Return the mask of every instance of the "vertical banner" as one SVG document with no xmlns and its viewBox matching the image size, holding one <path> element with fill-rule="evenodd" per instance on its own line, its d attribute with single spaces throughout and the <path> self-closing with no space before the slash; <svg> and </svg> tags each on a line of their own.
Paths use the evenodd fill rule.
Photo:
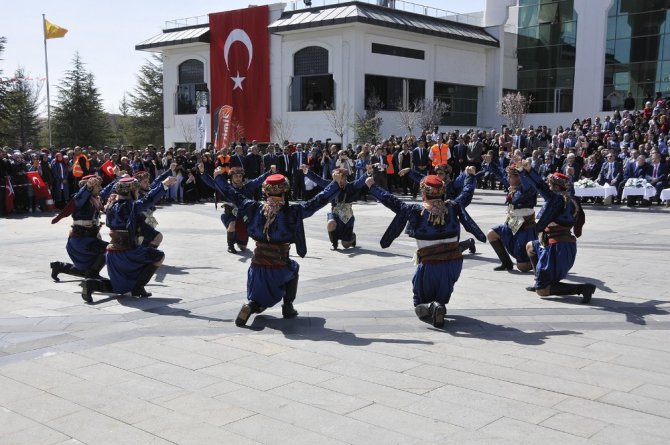
<svg viewBox="0 0 670 445">
<path fill-rule="evenodd" d="M 210 32 L 211 90 L 212 127 L 215 131 L 213 138 L 217 149 L 240 137 L 244 137 L 249 140 L 269 141 L 270 98 L 269 61 L 269 34 L 267 30 L 269 23 L 269 6 L 257 6 L 243 9 L 209 14 Z"/>
<path fill-rule="evenodd" d="M 196 118 L 196 150 L 201 151 L 205 148 L 206 130 L 206 107 L 199 107 L 197 111 Z"/>
</svg>

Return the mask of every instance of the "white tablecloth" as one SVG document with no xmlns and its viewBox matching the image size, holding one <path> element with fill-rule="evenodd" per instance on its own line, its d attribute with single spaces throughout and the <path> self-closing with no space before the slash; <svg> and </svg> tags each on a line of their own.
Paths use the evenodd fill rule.
<svg viewBox="0 0 670 445">
<path fill-rule="evenodd" d="M 612 196 L 617 196 L 617 190 L 615 186 L 608 185 L 608 186 L 589 187 L 583 188 L 575 188 L 575 197 L 602 197 L 606 198 Z"/>
<path fill-rule="evenodd" d="M 663 189 L 661 192 L 660 197 L 661 201 L 670 201 L 670 188 L 666 189 Z"/>
<path fill-rule="evenodd" d="M 622 199 L 628 198 L 626 196 L 642 196 L 646 199 L 650 199 L 654 197 L 656 193 L 656 189 L 652 187 L 624 187 L 622 195 Z"/>
</svg>

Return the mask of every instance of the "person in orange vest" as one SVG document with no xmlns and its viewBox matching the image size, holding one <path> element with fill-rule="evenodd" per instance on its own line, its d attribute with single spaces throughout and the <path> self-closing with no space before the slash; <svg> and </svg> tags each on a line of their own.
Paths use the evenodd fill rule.
<svg viewBox="0 0 670 445">
<path fill-rule="evenodd" d="M 82 151 L 81 147 L 77 146 L 74 149 L 74 154 L 72 174 L 77 181 L 86 176 L 90 174 L 90 162 L 88 158 Z"/>
<path fill-rule="evenodd" d="M 437 143 L 432 146 L 429 152 L 429 158 L 433 165 L 442 165 L 447 164 L 451 156 L 448 144 L 444 142 L 443 136 L 444 135 L 440 134 L 437 139 Z"/>
</svg>

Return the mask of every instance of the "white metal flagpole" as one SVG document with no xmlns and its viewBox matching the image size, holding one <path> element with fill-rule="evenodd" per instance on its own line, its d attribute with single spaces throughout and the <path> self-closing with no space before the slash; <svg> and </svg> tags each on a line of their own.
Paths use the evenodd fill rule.
<svg viewBox="0 0 670 445">
<path fill-rule="evenodd" d="M 46 27 L 45 14 L 42 14 L 43 20 L 44 49 L 45 55 L 46 82 L 47 108 L 47 116 L 48 136 L 48 140 L 49 148 L 52 148 L 52 141 L 50 119 L 50 97 L 49 84 L 48 61 L 47 48 Z"/>
</svg>

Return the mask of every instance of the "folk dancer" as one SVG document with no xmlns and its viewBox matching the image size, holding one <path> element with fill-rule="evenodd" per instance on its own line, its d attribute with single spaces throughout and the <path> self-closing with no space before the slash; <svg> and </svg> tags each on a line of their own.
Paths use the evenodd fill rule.
<svg viewBox="0 0 670 445">
<path fill-rule="evenodd" d="M 62 211 L 51 221 L 53 225 L 66 216 L 72 215 L 73 221 L 66 246 L 66 250 L 73 263 L 59 262 L 50 262 L 51 278 L 56 282 L 60 281 L 58 274 L 63 273 L 84 278 L 99 277 L 99 273 L 105 264 L 105 254 L 108 243 L 102 240 L 99 233 L 101 227 L 100 216 L 104 202 L 110 195 L 114 187 L 116 180 L 112 182 L 102 189 L 102 179 L 95 175 L 86 175 L 79 182 L 80 189 Z M 120 172 L 118 166 L 115 170 L 117 176 Z"/>
<path fill-rule="evenodd" d="M 524 175 L 520 174 L 516 164 L 509 164 L 505 170 L 506 174 L 502 174 L 496 163 L 491 163 L 489 167 L 508 191 L 506 197 L 506 203 L 508 207 L 507 216 L 505 222 L 491 229 L 487 234 L 487 238 L 502 264 L 494 268 L 495 271 L 511 271 L 514 267 L 510 254 L 516 261 L 516 266 L 519 271 L 528 272 L 533 268 L 526 251 L 527 243 L 537 239 L 537 231 L 535 227 L 535 213 L 534 208 L 537 202 L 537 192 L 531 181 Z"/>
<path fill-rule="evenodd" d="M 534 183 L 545 202 L 542 208 L 538 213 L 538 220 L 536 226 L 540 239 L 532 241 L 527 244 L 527 252 L 535 270 L 535 285 L 526 290 L 534 291 L 541 297 L 552 295 L 582 295 L 581 304 L 589 304 L 596 287 L 592 283 L 574 284 L 560 282 L 567 276 L 574 263 L 577 251 L 576 240 L 581 234 L 585 219 L 584 213 L 580 204 L 573 194 L 572 184 L 568 176 L 557 172 L 547 177 L 545 182 L 542 177 L 531 169 L 528 162 L 524 161 L 523 168 L 530 179 Z"/>
<path fill-rule="evenodd" d="M 149 247 L 158 248 L 163 240 L 163 234 L 156 230 L 158 223 L 154 215 L 156 207 L 152 206 L 142 214 L 138 223 L 138 241 L 142 246 Z M 139 182 L 139 198 L 143 198 L 152 189 L 156 187 L 164 180 L 172 174 L 172 169 L 168 169 L 150 183 L 150 175 L 148 171 L 139 171 L 133 177 Z"/>
<path fill-rule="evenodd" d="M 288 201 L 290 186 L 287 178 L 279 173 L 265 178 L 262 189 L 267 201 L 261 202 L 248 199 L 229 184 L 215 171 L 215 182 L 217 189 L 223 193 L 227 199 L 236 205 L 240 214 L 247 218 L 248 235 L 255 240 L 256 245 L 247 277 L 247 301 L 242 307 L 235 321 L 237 326 L 245 326 L 251 314 L 259 313 L 283 300 L 282 311 L 283 318 L 295 318 L 298 314 L 293 305 L 297 292 L 299 272 L 299 264 L 288 257 L 291 243 L 295 243 L 297 252 L 302 258 L 306 253 L 306 247 L 303 220 L 311 216 L 333 199 L 340 190 L 338 183 L 340 174 L 335 172 L 334 181 L 315 197 L 303 203 L 289 205 Z"/>
<path fill-rule="evenodd" d="M 373 184 L 375 180 L 370 176 L 366 181 L 371 193 L 384 205 L 397 214 L 383 236 L 380 243 L 382 248 L 387 248 L 406 226 L 405 233 L 410 237 L 416 239 L 417 245 L 416 259 L 417 267 L 412 281 L 413 287 L 413 301 L 416 315 L 423 321 L 431 321 L 434 327 L 443 327 L 445 319 L 446 308 L 462 269 L 463 257 L 459 248 L 460 224 L 482 242 L 486 242 L 486 237 L 458 201 L 444 201 L 445 185 L 442 179 L 435 175 L 428 175 L 421 180 L 420 187 L 422 203 L 407 203 Z"/>
<path fill-rule="evenodd" d="M 130 292 L 133 297 L 148 297 L 152 295 L 144 288 L 163 261 L 165 256 L 163 252 L 151 246 L 143 246 L 137 239 L 137 226 L 142 220 L 144 212 L 157 203 L 177 180 L 175 176 L 170 176 L 149 191 L 143 198 L 139 198 L 139 183 L 135 178 L 129 177 L 120 179 L 115 186 L 115 193 L 105 207 L 106 223 L 110 230 L 110 242 L 107 247 L 106 260 L 109 279 L 86 279 L 82 284 L 82 297 L 86 302 L 92 303 L 92 292 L 124 294 Z"/>
<path fill-rule="evenodd" d="M 354 231 L 355 218 L 353 212 L 352 203 L 356 201 L 360 198 L 360 191 L 365 185 L 365 181 L 368 175 L 363 175 L 353 182 L 347 182 L 347 170 L 343 168 L 336 169 L 340 174 L 338 184 L 340 188 L 339 192 L 331 202 L 331 211 L 327 213 L 327 230 L 330 241 L 332 245 L 331 250 L 337 250 L 339 241 L 341 241 L 344 249 L 356 246 L 356 235 Z M 320 187 L 325 189 L 330 183 L 330 182 L 313 173 L 307 166 L 301 166 L 305 176 L 314 182 Z"/>
<path fill-rule="evenodd" d="M 444 200 L 451 200 L 459 204 L 461 208 L 465 208 L 471 203 L 476 186 L 475 167 L 467 168 L 453 180 L 453 167 L 448 164 L 443 164 L 434 166 L 435 175 L 439 176 L 445 184 Z M 408 174 L 410 179 L 418 186 L 426 174 L 418 170 L 405 168 L 399 171 L 399 175 L 402 177 Z M 471 253 L 476 253 L 476 248 L 475 241 L 472 237 L 466 240 L 459 242 L 459 248 L 462 253 L 467 249 Z"/>
</svg>

